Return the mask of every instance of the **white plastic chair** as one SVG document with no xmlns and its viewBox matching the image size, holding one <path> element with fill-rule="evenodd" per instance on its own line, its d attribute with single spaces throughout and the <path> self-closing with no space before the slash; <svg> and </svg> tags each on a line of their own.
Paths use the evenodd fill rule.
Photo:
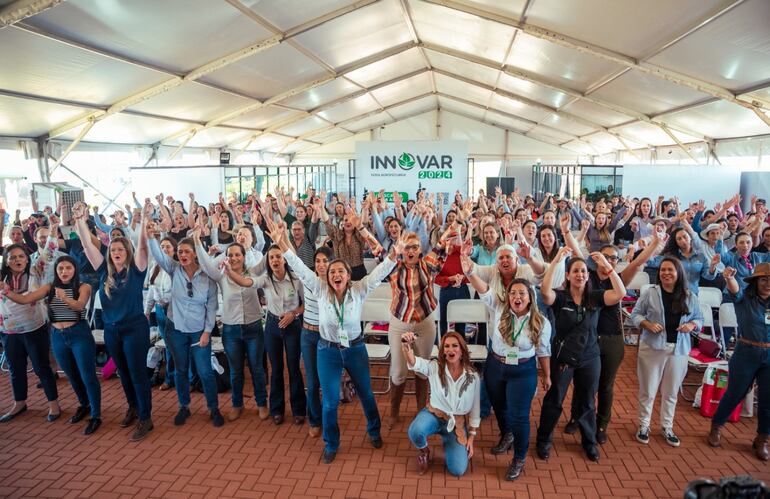
<svg viewBox="0 0 770 499">
<path fill-rule="evenodd" d="M 102 309 L 100 301 L 100 297 L 98 291 L 96 291 L 94 302 L 90 315 L 87 319 L 92 331 L 96 345 L 104 345 L 104 330 L 95 328 L 95 317 L 96 311 Z"/>
<path fill-rule="evenodd" d="M 365 344 L 370 365 L 382 365 L 389 366 L 390 353 L 390 349 L 389 345 L 370 343 Z M 387 394 L 391 389 L 391 383 L 389 374 L 383 375 L 385 376 L 369 374 L 371 379 L 384 379 L 386 382 L 386 390 L 371 390 L 376 394 Z"/>
<path fill-rule="evenodd" d="M 367 299 L 375 299 L 388 300 L 388 301 L 392 299 L 392 289 L 390 283 L 381 283 L 378 287 L 373 290 L 367 297 Z"/>
<path fill-rule="evenodd" d="M 372 258 L 364 258 L 363 261 L 367 274 L 371 272 L 377 265 L 378 263 L 376 259 Z"/>
<path fill-rule="evenodd" d="M 727 352 L 727 346 L 725 342 L 723 328 L 728 327 L 734 328 L 736 337 L 737 337 L 738 327 L 738 322 L 733 303 L 723 303 L 719 306 L 718 323 L 718 328 L 720 336 L 720 340 L 724 351 Z"/>
<path fill-rule="evenodd" d="M 372 328 L 372 322 L 390 322 L 390 300 L 380 299 L 374 298 L 370 295 L 364 302 L 362 308 L 361 321 L 364 322 L 364 329 L 363 333 L 368 336 L 383 336 L 387 335 L 387 330 L 376 330 Z"/>
<path fill-rule="evenodd" d="M 698 298 L 700 303 L 708 305 L 710 308 L 717 309 L 721 306 L 722 302 L 723 295 L 721 291 L 717 288 L 705 287 L 699 287 L 698 292 Z"/>
<path fill-rule="evenodd" d="M 486 305 L 480 300 L 465 299 L 451 300 L 447 306 L 447 322 L 480 323 L 488 324 L 489 317 Z M 484 362 L 487 357 L 487 349 L 486 345 L 472 345 L 468 345 L 470 360 L 473 362 Z M 438 354 L 436 348 L 436 355 Z"/>
</svg>

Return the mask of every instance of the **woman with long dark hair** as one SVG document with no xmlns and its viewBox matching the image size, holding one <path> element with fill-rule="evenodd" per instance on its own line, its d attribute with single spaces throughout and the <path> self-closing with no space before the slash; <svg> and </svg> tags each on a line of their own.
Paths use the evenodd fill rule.
<svg viewBox="0 0 770 499">
<path fill-rule="evenodd" d="M 146 205 L 143 212 L 138 244 L 135 256 L 131 242 L 121 236 L 109 242 L 107 258 L 94 246 L 86 223 L 87 207 L 79 201 L 73 208 L 73 216 L 77 233 L 82 242 L 84 251 L 90 263 L 100 274 L 99 294 L 104 324 L 104 340 L 109 354 L 116 364 L 124 392 L 129 406 L 120 426 L 126 429 L 138 419 L 131 441 L 137 441 L 146 437 L 153 428 L 151 416 L 151 387 L 146 365 L 146 357 L 150 346 L 148 321 L 144 313 L 142 291 L 147 269 L 147 245 L 145 227 L 153 209 L 151 204 Z"/>
<path fill-rule="evenodd" d="M 200 240 L 200 231 L 195 231 L 193 235 L 197 257 L 203 271 L 219 285 L 222 295 L 221 317 L 223 326 L 222 331 L 223 346 L 230 366 L 231 395 L 232 409 L 228 416 L 228 421 L 235 421 L 242 415 L 244 408 L 243 392 L 244 384 L 244 365 L 248 363 L 259 419 L 267 419 L 269 412 L 267 406 L 266 378 L 262 360 L 265 349 L 265 337 L 262 325 L 262 309 L 257 290 L 240 286 L 222 272 L 223 267 L 242 276 L 247 274 L 246 259 L 246 249 L 238 242 L 232 243 L 225 252 L 226 258 L 220 266 L 206 252 Z"/>
<path fill-rule="evenodd" d="M 543 371 L 543 388 L 547 391 L 551 386 L 550 358 L 551 354 L 551 324 L 539 311 L 534 289 L 528 280 L 514 277 L 506 288 L 505 302 L 501 300 L 484 281 L 472 272 L 472 262 L 464 257 L 463 269 L 472 285 L 493 316 L 490 347 L 485 365 L 484 380 L 502 437 L 496 448 L 505 450 L 513 445 L 514 455 L 506 474 L 506 480 L 515 480 L 523 473 L 529 442 L 531 403 L 537 387 L 537 359 Z"/>
<path fill-rule="evenodd" d="M 696 295 L 698 294 L 699 282 L 703 279 L 711 281 L 715 279 L 716 275 L 710 271 L 711 263 L 704 254 L 701 249 L 701 245 L 694 242 L 689 230 L 684 227 L 678 227 L 671 232 L 664 248 L 661 256 L 653 258 L 648 262 L 648 266 L 657 268 L 666 256 L 674 257 L 680 262 L 685 273 L 689 291 Z"/>
<path fill-rule="evenodd" d="M 618 303 L 626 293 L 621 279 L 601 253 L 590 253 L 597 266 L 605 269 L 612 283 L 612 290 L 593 290 L 587 265 L 585 259 L 572 257 L 567 265 L 564 289 L 553 289 L 553 279 L 556 268 L 572 251 L 568 246 L 560 249 L 556 257 L 546 271 L 541 288 L 542 300 L 551 307 L 555 317 L 554 368 L 551 372 L 552 385 L 544 397 L 537 437 L 537 454 L 542 459 L 549 459 L 554 429 L 562 412 L 562 404 L 568 388 L 574 377 L 573 403 L 576 420 L 581 433 L 581 442 L 588 459 L 598 462 L 600 456 L 597 448 L 595 402 L 601 369 L 597 330 L 600 308 Z"/>
<path fill-rule="evenodd" d="M 302 315 L 304 310 L 303 295 L 303 288 L 300 282 L 290 270 L 279 246 L 274 244 L 268 249 L 267 256 L 266 274 L 257 277 L 252 274 L 245 276 L 232 270 L 228 270 L 228 276 L 238 285 L 263 289 L 267 300 L 267 318 L 265 328 L 265 346 L 271 366 L 270 379 L 269 412 L 277 426 L 283 423 L 285 410 L 284 351 L 289 378 L 290 404 L 295 425 L 304 424 L 307 408 L 307 402 L 302 375 L 300 368 Z"/>
<path fill-rule="evenodd" d="M 649 442 L 650 425 L 654 402 L 659 388 L 661 392 L 661 424 L 663 436 L 668 444 L 675 447 L 680 446 L 680 441 L 673 431 L 674 418 L 678 391 L 687 373 L 688 357 L 691 345 L 690 333 L 700 330 L 703 320 L 697 296 L 689 290 L 685 271 L 678 259 L 669 256 L 662 259 L 658 271 L 658 285 L 653 285 L 643 291 L 633 310 L 630 321 L 642 331 L 640 339 L 637 366 L 639 389 L 638 431 L 635 438 L 644 445 Z"/>
<path fill-rule="evenodd" d="M 323 411 L 322 426 L 325 445 L 322 460 L 326 465 L 334 461 L 340 444 L 340 431 L 337 420 L 341 377 L 343 369 L 347 371 L 359 397 L 367 422 L 367 432 L 373 448 L 381 448 L 383 444 L 380 432 L 381 419 L 372 391 L 368 357 L 361 329 L 361 315 L 364 300 L 395 267 L 397 255 L 403 253 L 406 240 L 404 235 L 392 245 L 389 256 L 360 281 L 352 281 L 350 267 L 344 260 L 336 259 L 329 263 L 325 278 L 316 274 L 305 266 L 297 255 L 291 251 L 285 223 L 270 227 L 270 233 L 283 251 L 283 255 L 306 287 L 310 289 L 317 298 L 318 302 L 320 337 L 317 350 L 317 368 L 323 396 L 322 401 Z"/>
<path fill-rule="evenodd" d="M 0 417 L 0 423 L 5 423 L 27 410 L 27 358 L 32 362 L 33 369 L 42 384 L 49 406 L 49 411 L 46 420 L 52 422 L 59 418 L 61 414 L 56 383 L 49 359 L 50 341 L 47 326 L 46 310 L 42 303 L 32 305 L 21 305 L 11 300 L 2 299 L 0 303 L 0 328 L 3 346 L 9 368 L 14 401 L 14 405 L 7 413 Z M 23 244 L 11 244 L 5 248 L 0 275 L 4 291 L 13 292 L 19 295 L 25 295 L 38 289 L 44 273 L 38 269 L 30 270 L 30 259 Z"/>
<path fill-rule="evenodd" d="M 171 298 L 171 288 L 172 284 L 171 277 L 157 262 L 150 273 L 149 286 L 145 304 L 145 314 L 149 321 L 150 314 L 154 311 L 159 333 L 166 344 L 165 353 L 166 364 L 163 383 L 159 387 L 159 391 L 166 391 L 175 385 L 175 366 L 170 346 L 167 341 L 167 320 Z M 164 237 L 160 243 L 160 248 L 169 258 L 176 259 L 177 241 L 171 237 Z"/>
<path fill-rule="evenodd" d="M 194 241 L 190 238 L 181 239 L 177 246 L 177 259 L 175 260 L 162 251 L 158 242 L 155 226 L 152 224 L 146 229 L 150 250 L 157 263 L 171 276 L 171 304 L 168 318 L 166 338 L 173 357 L 177 373 L 175 381 L 179 405 L 178 411 L 174 419 L 174 425 L 182 426 L 190 416 L 190 388 L 188 374 L 191 360 L 202 383 L 208 411 L 213 425 L 218 428 L 224 424 L 224 419 L 219 410 L 218 403 L 218 395 L 214 373 L 211 364 L 211 346 L 210 337 L 215 325 L 217 306 L 217 286 L 202 270 L 196 255 Z"/>
<path fill-rule="evenodd" d="M 95 368 L 96 344 L 86 318 L 86 312 L 91 293 L 90 284 L 80 283 L 76 260 L 66 255 L 59 257 L 54 264 L 54 276 L 51 284 L 45 284 L 34 291 L 24 294 L 8 291 L 5 295 L 11 300 L 21 305 L 32 304 L 40 300 L 47 304 L 51 333 L 51 343 L 56 360 L 66 375 L 79 401 L 79 406 L 69 421 L 71 425 L 81 421 L 90 413 L 91 418 L 84 430 L 85 436 L 95 432 L 101 424 L 101 391 Z"/>
<path fill-rule="evenodd" d="M 426 407 L 422 408 L 409 426 L 408 435 L 412 443 L 418 450 L 417 462 L 419 475 L 423 475 L 429 467 L 431 456 L 427 438 L 437 433 L 442 439 L 447 470 L 452 476 L 462 476 L 466 471 L 468 463 L 474 452 L 474 442 L 480 422 L 480 379 L 471 364 L 468 348 L 461 334 L 450 330 L 442 337 L 436 360 L 429 361 L 415 356 L 412 346 L 416 338 L 412 332 L 402 333 L 402 347 L 409 369 L 420 373 L 428 379 L 431 387 L 430 401 Z"/>
<path fill-rule="evenodd" d="M 729 362 L 729 384 L 712 419 L 711 430 L 708 437 L 708 443 L 713 447 L 721 447 L 721 430 L 730 415 L 744 398 L 756 380 L 758 392 L 757 434 L 752 446 L 757 458 L 763 461 L 770 461 L 770 370 L 770 334 L 768 334 L 768 310 L 770 310 L 770 263 L 760 263 L 755 268 L 751 276 L 743 278 L 747 285 L 742 291 L 735 277 L 736 269 L 727 266 L 723 274 L 727 284 L 726 301 L 734 303 L 737 319 L 741 326 L 740 333 L 734 353 Z"/>
</svg>

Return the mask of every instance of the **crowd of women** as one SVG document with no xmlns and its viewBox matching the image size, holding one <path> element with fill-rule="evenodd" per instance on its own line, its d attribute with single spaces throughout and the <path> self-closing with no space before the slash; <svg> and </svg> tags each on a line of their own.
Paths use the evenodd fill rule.
<svg viewBox="0 0 770 499">
<path fill-rule="evenodd" d="M 505 477 L 515 481 L 524 471 L 530 439 L 530 414 L 539 379 L 544 393 L 535 440 L 537 457 L 547 460 L 569 386 L 574 387 L 566 433 L 579 432 L 586 458 L 598 462 L 611 420 L 615 379 L 625 353 L 620 305 L 637 273 L 647 271 L 653 284 L 642 291 L 629 319 L 640 331 L 637 365 L 639 390 L 636 441 L 650 442 L 654 401 L 661 391 L 659 431 L 666 444 L 680 446 L 675 423 L 676 397 L 686 374 L 692 338 L 704 324 L 697 292 L 706 285 L 724 290 L 724 300 L 734 303 L 739 324 L 729 365 L 729 386 L 712 421 L 708 444 L 720 446 L 722 425 L 756 382 L 758 389 L 757 434 L 752 447 L 758 459 L 767 460 L 770 429 L 770 228 L 765 200 L 753 198 L 743 214 L 739 195 L 708 209 L 702 200 L 682 206 L 679 199 L 565 199 L 546 193 L 538 206 L 530 195 L 479 192 L 476 198 L 418 192 L 413 200 L 369 191 L 359 200 L 308 189 L 303 195 L 278 188 L 263 199 L 255 192 L 242 201 L 222 197 L 204 207 L 190 193 L 188 203 L 160 195 L 117 211 L 110 221 L 83 203 L 36 212 L 22 221 L 17 210 L 3 254 L 0 329 L 15 402 L 0 420 L 6 424 L 27 410 L 27 360 L 31 362 L 49 404 L 46 422 L 61 416 L 54 364 L 66 375 L 79 404 L 67 422 L 74 425 L 89 417 L 83 433 L 92 434 L 102 425 L 101 389 L 96 369 L 96 346 L 88 319 L 95 300 L 99 299 L 106 349 L 117 368 L 127 405 L 121 428 L 133 427 L 132 441 L 142 440 L 153 430 L 151 381 L 147 369 L 151 319 L 157 324 L 167 352 L 160 391 L 176 389 L 179 407 L 172 424 L 182 426 L 191 417 L 190 372 L 198 373 L 212 425 L 218 427 L 245 415 L 244 384 L 248 366 L 258 417 L 280 426 L 286 414 L 285 373 L 293 424 L 303 425 L 307 417 L 310 436 L 324 438 L 323 463 L 333 462 L 340 447 L 338 407 L 344 370 L 363 408 L 370 445 L 382 447 L 380 411 L 374 397 L 362 323 L 363 302 L 381 284 L 391 288 L 386 338 L 390 347 L 390 404 L 385 424 L 392 429 L 399 424 L 409 370 L 413 374 L 418 411 L 406 431 L 417 452 L 417 471 L 424 474 L 433 459 L 427 437 L 440 435 L 448 472 L 459 477 L 468 467 L 481 419 L 494 412 L 500 436 L 492 454 L 514 453 Z M 473 340 L 489 350 L 480 373 L 471 362 L 464 324 L 447 320 L 450 302 L 475 296 L 487 309 L 489 320 L 472 333 Z M 212 356 L 212 334 L 220 334 L 230 368 L 231 409 L 221 414 Z M 364 259 L 378 262 L 368 273 Z"/>
</svg>

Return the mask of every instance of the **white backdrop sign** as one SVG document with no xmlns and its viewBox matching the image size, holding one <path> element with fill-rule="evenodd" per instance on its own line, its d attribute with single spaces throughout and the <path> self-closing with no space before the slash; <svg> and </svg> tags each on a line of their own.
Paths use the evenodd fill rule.
<svg viewBox="0 0 770 499">
<path fill-rule="evenodd" d="M 456 189 L 467 197 L 468 179 L 468 145 L 466 141 L 368 141 L 356 143 L 356 190 L 359 197 L 365 189 L 376 192 L 383 188 L 389 194 L 396 190 L 409 199 L 415 198 L 418 189 L 423 188 L 432 193 L 443 192 L 448 200 L 453 200 Z"/>
<path fill-rule="evenodd" d="M 658 195 L 663 195 L 667 198 L 677 195 L 684 206 L 703 198 L 707 205 L 712 206 L 717 202 L 721 203 L 740 191 L 740 168 L 702 165 L 623 165 L 623 180 L 622 191 L 624 196 L 631 197 L 650 197 L 655 201 Z"/>
</svg>

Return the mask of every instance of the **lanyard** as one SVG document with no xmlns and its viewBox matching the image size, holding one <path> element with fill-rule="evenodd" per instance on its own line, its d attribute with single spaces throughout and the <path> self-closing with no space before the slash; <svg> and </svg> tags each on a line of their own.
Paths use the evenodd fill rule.
<svg viewBox="0 0 770 499">
<path fill-rule="evenodd" d="M 522 331 L 526 325 L 530 317 L 526 317 L 521 323 L 521 324 L 518 330 L 515 334 L 516 335 L 512 335 L 512 339 L 511 343 L 513 347 L 515 344 Z M 514 330 L 515 326 L 515 317 L 511 317 L 512 327 L 512 331 Z"/>
<path fill-rule="evenodd" d="M 334 298 L 333 303 L 334 309 L 338 319 L 340 329 L 344 328 L 343 327 L 344 321 L 344 309 L 345 311 L 344 305 L 348 294 L 347 290 L 344 296 L 340 307 L 338 309 L 336 295 Z"/>
</svg>

